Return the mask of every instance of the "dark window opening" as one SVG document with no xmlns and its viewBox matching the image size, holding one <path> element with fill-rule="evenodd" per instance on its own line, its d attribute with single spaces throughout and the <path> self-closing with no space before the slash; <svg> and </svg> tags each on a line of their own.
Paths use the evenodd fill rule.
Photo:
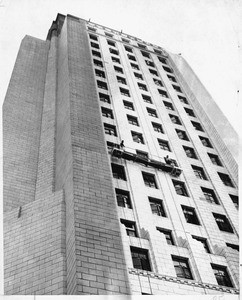
<svg viewBox="0 0 242 300">
<path fill-rule="evenodd" d="M 194 208 L 185 206 L 182 205 L 182 209 L 184 214 L 185 220 L 186 218 L 187 223 L 198 225 L 200 225 L 199 221 Z"/>
<path fill-rule="evenodd" d="M 98 41 L 98 37 L 96 35 L 90 34 L 89 35 L 90 39 L 97 41 Z"/>
<path fill-rule="evenodd" d="M 147 58 L 151 58 L 150 57 L 149 53 L 142 51 L 141 50 L 142 55 Z"/>
<path fill-rule="evenodd" d="M 171 110 L 175 111 L 174 110 L 174 107 L 173 106 L 170 102 L 164 101 L 163 102 L 164 104 L 166 109 Z"/>
<path fill-rule="evenodd" d="M 142 93 L 142 97 L 145 103 L 146 102 L 152 104 L 152 101 L 150 96 L 144 95 Z"/>
<path fill-rule="evenodd" d="M 141 133 L 133 132 L 131 130 L 132 137 L 134 142 L 135 142 L 139 143 L 144 144 L 144 140 L 142 134 Z"/>
<path fill-rule="evenodd" d="M 157 189 L 158 188 L 156 183 L 155 176 L 155 175 L 148 173 L 146 173 L 142 172 L 143 179 L 146 186 Z"/>
<path fill-rule="evenodd" d="M 110 109 L 106 109 L 108 108 L 101 107 L 102 115 L 103 116 L 109 118 L 114 119 L 112 110 Z"/>
<path fill-rule="evenodd" d="M 120 179 L 126 181 L 126 176 L 124 168 L 122 165 L 120 165 L 112 163 L 111 165 L 112 169 L 113 177 L 117 179 Z"/>
<path fill-rule="evenodd" d="M 159 94 L 163 97 L 168 98 L 169 98 L 168 95 L 168 93 L 166 91 L 158 89 Z M 173 108 L 172 110 L 174 110 Z M 171 106 L 172 106 L 172 105 L 171 104 Z M 167 108 L 167 107 L 166 106 L 166 108 Z"/>
<path fill-rule="evenodd" d="M 189 196 L 184 182 L 173 180 L 172 180 L 175 190 L 178 195 L 186 196 L 187 197 Z"/>
<path fill-rule="evenodd" d="M 234 249 L 234 250 L 239 251 L 239 245 L 232 244 L 228 243 L 226 243 L 227 247 Z"/>
<path fill-rule="evenodd" d="M 136 60 L 135 56 L 131 55 L 128 54 L 128 58 L 133 61 L 137 61 Z"/>
<path fill-rule="evenodd" d="M 139 83 L 137 83 L 139 88 L 140 89 L 146 91 L 148 90 L 146 85 Z"/>
<path fill-rule="evenodd" d="M 219 204 L 217 197 L 214 191 L 210 189 L 202 187 L 201 188 L 201 189 L 203 193 L 206 200 L 207 201 L 211 203 L 218 204 Z"/>
<path fill-rule="evenodd" d="M 149 108 L 147 108 L 148 115 L 156 118 L 158 117 L 157 114 L 156 110 Z"/>
<path fill-rule="evenodd" d="M 135 222 L 122 219 L 120 219 L 120 222 L 125 226 L 126 232 L 128 236 L 137 237 L 138 237 L 136 227 Z"/>
<path fill-rule="evenodd" d="M 175 82 L 177 82 L 175 78 L 176 77 L 170 76 L 172 75 L 167 75 L 170 81 Z"/>
<path fill-rule="evenodd" d="M 192 121 L 191 122 L 195 130 L 202 131 L 204 131 L 200 123 Z"/>
<path fill-rule="evenodd" d="M 188 103 L 187 99 L 183 96 L 178 95 L 178 97 L 182 103 L 187 104 L 188 104 Z"/>
<path fill-rule="evenodd" d="M 230 197 L 236 208 L 239 209 L 239 200 L 238 196 L 233 195 L 229 194 Z"/>
<path fill-rule="evenodd" d="M 105 89 L 103 90 L 108 90 L 108 88 L 107 83 L 97 80 L 97 84 L 98 88 Z"/>
<path fill-rule="evenodd" d="M 109 95 L 104 94 L 100 93 L 99 92 L 99 97 L 100 101 L 107 103 L 110 103 L 110 99 Z"/>
<path fill-rule="evenodd" d="M 165 71 L 169 73 L 173 73 L 173 70 L 171 68 L 164 66 L 162 66 Z"/>
<path fill-rule="evenodd" d="M 88 28 L 87 26 L 88 30 L 95 32 L 96 32 L 96 29 L 92 27 L 88 26 Z"/>
<path fill-rule="evenodd" d="M 112 40 L 107 40 L 108 45 L 115 47 L 116 46 L 115 42 L 111 41 Z"/>
<path fill-rule="evenodd" d="M 208 153 L 208 155 L 210 159 L 213 164 L 218 166 L 222 166 L 222 164 L 218 156 L 214 154 Z"/>
<path fill-rule="evenodd" d="M 93 50 L 92 51 L 93 56 L 95 56 L 101 58 L 101 53 L 97 51 Z"/>
<path fill-rule="evenodd" d="M 97 43 L 91 42 L 90 45 L 91 43 L 91 47 L 98 49 L 99 49 L 99 45 Z"/>
<path fill-rule="evenodd" d="M 179 139 L 189 141 L 189 139 L 185 131 L 180 130 L 176 129 L 177 134 L 179 138 Z"/>
<path fill-rule="evenodd" d="M 134 110 L 134 107 L 132 103 L 127 101 L 123 101 L 124 105 L 125 108 L 131 110 L 135 111 Z"/>
<path fill-rule="evenodd" d="M 127 39 L 121 38 L 122 41 L 126 43 L 127 43 L 131 42 Z"/>
<path fill-rule="evenodd" d="M 192 109 L 184 108 L 184 109 L 188 115 L 192 117 L 196 117 L 194 111 Z"/>
<path fill-rule="evenodd" d="M 133 266 L 134 268 L 148 271 L 151 271 L 151 268 L 148 256 L 148 250 L 143 249 L 139 248 L 131 247 L 130 246 L 132 259 L 133 263 Z"/>
<path fill-rule="evenodd" d="M 176 92 L 178 92 L 182 93 L 182 91 L 180 87 L 176 85 L 172 85 Z"/>
<path fill-rule="evenodd" d="M 126 85 L 127 84 L 125 78 L 118 76 L 116 76 L 118 83 L 125 84 Z"/>
<path fill-rule="evenodd" d="M 116 50 L 112 48 L 109 48 L 109 52 L 112 54 L 119 55 L 119 52 Z"/>
<path fill-rule="evenodd" d="M 233 286 L 228 273 L 226 267 L 217 265 L 211 264 L 215 277 L 217 281 L 218 285 L 230 287 L 234 287 Z"/>
<path fill-rule="evenodd" d="M 202 244 L 204 248 L 207 253 L 211 253 L 209 247 L 208 246 L 207 239 L 195 236 L 192 236 L 192 238 L 202 243 Z"/>
<path fill-rule="evenodd" d="M 226 216 L 224 215 L 219 214 L 215 213 L 213 213 L 213 215 L 218 226 L 221 231 L 223 231 L 233 233 L 233 230 Z"/>
<path fill-rule="evenodd" d="M 127 97 L 131 97 L 130 96 L 129 90 L 121 88 L 120 89 L 120 93 L 125 96 Z"/>
<path fill-rule="evenodd" d="M 161 133 L 164 133 L 163 129 L 161 124 L 156 123 L 152 122 L 152 124 L 154 131 Z"/>
<path fill-rule="evenodd" d="M 153 78 L 154 83 L 158 86 L 163 87 L 163 85 L 161 81 L 157 79 L 155 79 Z"/>
<path fill-rule="evenodd" d="M 113 34 L 105 32 L 105 35 L 112 38 L 113 36 Z"/>
<path fill-rule="evenodd" d="M 112 56 L 111 58 L 113 62 L 121 64 L 119 63 L 121 63 L 119 58 L 115 57 Z"/>
<path fill-rule="evenodd" d="M 166 215 L 163 205 L 162 200 L 150 197 L 149 196 L 149 201 L 152 213 L 153 214 L 157 215 L 158 216 L 166 217 Z"/>
<path fill-rule="evenodd" d="M 202 143 L 205 147 L 213 148 L 208 138 L 203 137 L 199 136 L 200 139 Z"/>
<path fill-rule="evenodd" d="M 148 66 L 155 67 L 154 63 L 148 60 L 145 60 L 145 61 Z"/>
<path fill-rule="evenodd" d="M 182 125 L 182 124 L 178 116 L 170 114 L 169 113 L 170 120 L 171 118 L 172 123 L 180 125 Z"/>
<path fill-rule="evenodd" d="M 95 66 L 99 67 L 103 67 L 103 63 L 101 61 L 94 59 L 93 61 Z"/>
<path fill-rule="evenodd" d="M 218 171 L 218 174 L 221 180 L 224 184 L 225 185 L 230 187 L 234 187 L 234 186 L 231 179 L 230 179 L 229 175 L 223 173 L 219 173 Z"/>
<path fill-rule="evenodd" d="M 116 136 L 117 136 L 116 127 L 112 125 L 104 123 L 104 128 L 105 134 Z"/>
<path fill-rule="evenodd" d="M 105 72 L 101 71 L 102 70 L 95 69 L 95 75 L 102 78 L 105 78 Z"/>
<path fill-rule="evenodd" d="M 132 53 L 133 52 L 132 48 L 126 46 L 124 47 L 126 51 Z"/>
<path fill-rule="evenodd" d="M 146 158 L 144 159 L 148 160 L 148 154 L 149 153 L 145 152 L 139 150 L 136 150 L 137 157 L 138 156 L 142 158 Z"/>
<path fill-rule="evenodd" d="M 118 73 L 124 74 L 123 73 L 123 69 L 119 67 L 115 66 L 114 67 L 115 71 Z"/>
<path fill-rule="evenodd" d="M 203 180 L 207 180 L 207 177 L 205 173 L 203 168 L 201 167 L 196 166 L 192 165 L 192 168 L 196 177 Z"/>
<path fill-rule="evenodd" d="M 131 201 L 130 197 L 130 193 L 127 191 L 119 189 L 115 189 L 117 201 L 118 206 L 126 208 L 132 209 Z"/>
<path fill-rule="evenodd" d="M 140 70 L 139 69 L 138 65 L 131 63 L 130 63 L 132 68 L 136 70 Z"/>
<path fill-rule="evenodd" d="M 183 146 L 185 152 L 187 156 L 187 157 L 197 159 L 197 156 L 194 149 L 189 147 Z"/>
<path fill-rule="evenodd" d="M 172 235 L 172 231 L 170 230 L 165 229 L 156 227 L 157 230 L 165 235 L 165 237 L 167 244 L 171 245 L 175 245 Z"/>
<path fill-rule="evenodd" d="M 158 139 L 158 143 L 160 147 L 160 149 L 165 150 L 171 152 L 171 151 L 168 141 L 164 140 Z"/>
<path fill-rule="evenodd" d="M 138 43 L 137 44 L 140 48 L 145 49 L 147 48 L 145 45 Z"/>
<path fill-rule="evenodd" d="M 138 79 L 143 80 L 143 78 L 141 74 L 134 72 L 135 77 Z"/>
<path fill-rule="evenodd" d="M 152 75 L 159 76 L 156 70 L 152 69 L 149 69 L 149 71 Z"/>
<path fill-rule="evenodd" d="M 158 56 L 159 61 L 163 63 L 163 64 L 167 64 L 167 62 L 165 58 L 161 57 Z"/>
<path fill-rule="evenodd" d="M 136 125 L 134 126 L 139 126 L 138 119 L 137 118 L 133 116 L 127 115 L 127 117 L 129 124 Z"/>
<path fill-rule="evenodd" d="M 175 269 L 176 275 L 176 276 L 180 278 L 193 279 L 189 266 L 188 261 L 188 259 L 179 257 L 172 256 L 173 264 Z"/>
</svg>

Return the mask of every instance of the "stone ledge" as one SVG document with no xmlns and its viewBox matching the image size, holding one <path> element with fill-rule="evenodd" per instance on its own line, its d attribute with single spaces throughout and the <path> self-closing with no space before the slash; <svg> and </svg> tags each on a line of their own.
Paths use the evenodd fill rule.
<svg viewBox="0 0 242 300">
<path fill-rule="evenodd" d="M 199 282 L 193 281 L 195 280 L 182 279 L 175 277 L 164 275 L 163 275 L 148 271 L 129 268 L 128 271 L 131 274 L 139 275 L 157 279 L 162 280 L 168 281 L 180 284 L 184 284 L 192 286 L 197 287 L 203 288 L 216 290 L 222 292 L 234 294 L 239 294 L 239 290 L 234 288 L 224 287 L 212 284 L 205 283 Z"/>
</svg>

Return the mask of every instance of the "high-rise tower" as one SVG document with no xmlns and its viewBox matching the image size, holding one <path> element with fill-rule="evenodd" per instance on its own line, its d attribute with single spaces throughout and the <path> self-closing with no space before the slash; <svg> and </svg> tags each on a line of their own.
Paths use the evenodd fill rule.
<svg viewBox="0 0 242 300">
<path fill-rule="evenodd" d="M 186 62 L 181 56 L 169 53 L 162 48 L 128 35 L 70 15 L 58 15 L 50 29 L 46 41 L 27 36 L 22 41 L 3 107 L 4 201 L 4 246 L 5 294 L 207 294 L 238 293 L 238 235 L 237 152 L 237 137 L 229 123 Z"/>
</svg>

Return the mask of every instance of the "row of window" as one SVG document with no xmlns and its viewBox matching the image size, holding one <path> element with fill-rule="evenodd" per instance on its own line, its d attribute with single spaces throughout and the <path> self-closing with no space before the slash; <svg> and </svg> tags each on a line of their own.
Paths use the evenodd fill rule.
<svg viewBox="0 0 242 300">
<path fill-rule="evenodd" d="M 130 247 L 133 264 L 134 268 L 148 271 L 152 271 L 150 262 L 149 257 L 148 250 L 134 247 Z M 176 274 L 177 277 L 182 278 L 189 279 L 193 279 L 192 273 L 190 268 L 188 259 L 187 258 L 175 256 L 171 255 L 171 256 Z M 213 264 L 210 264 L 218 284 L 222 286 L 233 287 L 231 280 L 226 267 L 224 266 L 217 265 Z"/>
</svg>

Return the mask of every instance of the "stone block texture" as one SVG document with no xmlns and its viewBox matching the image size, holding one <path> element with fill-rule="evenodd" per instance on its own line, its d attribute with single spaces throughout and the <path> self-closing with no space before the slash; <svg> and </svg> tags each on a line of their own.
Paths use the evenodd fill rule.
<svg viewBox="0 0 242 300">
<path fill-rule="evenodd" d="M 161 48 L 116 31 L 70 15 L 64 16 L 59 14 L 50 29 L 46 41 L 27 36 L 23 39 L 16 62 L 3 107 L 4 205 L 4 264 L 5 294 L 62 295 L 142 294 L 181 295 L 209 294 L 213 295 L 238 294 L 239 283 L 238 260 L 238 206 L 232 201 L 238 194 L 236 153 L 232 150 L 237 139 L 232 129 L 228 124 L 229 139 L 226 135 L 226 129 L 221 127 L 227 121 L 185 61 Z M 168 165 L 166 170 L 138 163 L 137 151 L 148 153 L 149 162 L 165 163 L 164 157 L 168 155 L 177 162 L 182 173 L 176 176 Z M 214 273 L 213 266 L 226 271 L 231 282 L 225 286 L 218 283 Z M 119 144 L 123 139 L 125 146 L 122 153 L 136 159 L 129 160 L 113 154 L 110 143 Z M 117 189 L 129 192 L 131 206 L 121 205 L 116 196 Z M 191 275 L 180 275 L 174 265 L 174 259 L 186 262 Z M 140 251 L 149 262 L 150 268 L 142 262 L 140 267 L 132 257 L 132 251 Z M 219 228 L 213 214 L 225 216 L 230 225 L 229 230 Z M 193 209 L 199 222 L 188 222 L 183 210 L 184 206 Z M 214 191 L 217 198 L 217 204 L 207 200 L 201 188 Z M 111 171 L 111 163 L 123 168 L 124 176 Z M 222 182 L 218 173 L 230 175 L 232 185 Z M 175 188 L 174 180 L 179 181 L 185 186 L 186 194 Z M 194 148 L 197 158 L 187 156 L 184 147 Z M 155 184 L 144 182 L 145 172 L 154 177 Z M 144 142 L 140 143 L 131 136 L 134 132 L 142 134 Z M 186 131 L 188 140 L 180 139 L 176 130 Z M 222 164 L 214 164 L 208 154 L 217 155 Z M 194 166 L 204 170 L 205 179 L 194 172 Z M 162 203 L 163 213 L 155 212 L 154 203 Z M 209 139 L 211 147 L 204 145 L 201 141 L 201 137 Z M 193 127 L 192 122 L 201 123 L 202 131 Z M 162 131 L 154 131 L 154 123 L 161 125 Z M 215 109 L 219 113 L 214 122 L 212 113 Z M 171 232 L 172 242 L 167 239 L 166 231 Z M 174 116 L 181 120 L 179 124 L 171 120 Z M 206 240 L 207 248 L 200 242 L 197 238 Z M 147 109 L 155 110 L 156 115 L 148 114 Z M 131 117 L 138 119 L 138 124 L 130 122 Z M 133 106 L 133 110 L 128 109 L 124 101 Z M 169 147 L 163 147 L 161 141 L 167 141 Z M 193 110 L 195 115 L 188 115 L 187 109 Z M 110 98 L 106 102 L 101 94 Z M 157 80 L 161 81 L 161 86 L 157 87 Z"/>
</svg>

